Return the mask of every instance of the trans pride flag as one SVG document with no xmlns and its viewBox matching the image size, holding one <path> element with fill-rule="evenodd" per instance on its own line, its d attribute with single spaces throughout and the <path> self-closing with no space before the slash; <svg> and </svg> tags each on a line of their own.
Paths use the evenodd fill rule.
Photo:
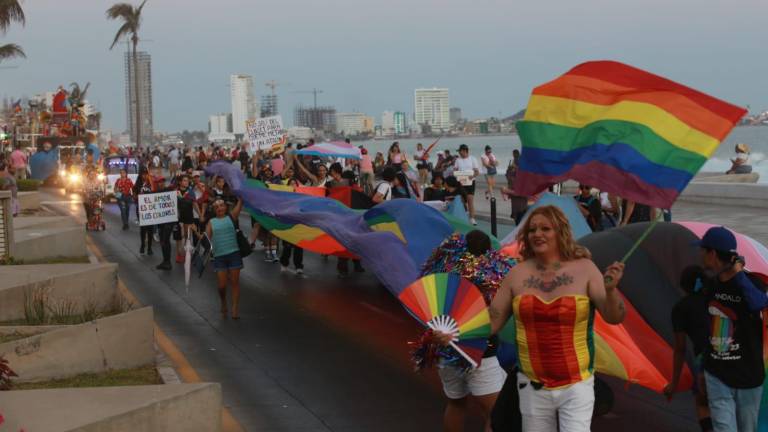
<svg viewBox="0 0 768 432">
<path fill-rule="evenodd" d="M 596 61 L 578 65 L 560 77 L 533 90 L 524 119 L 516 124 L 523 146 L 515 187 L 520 195 L 533 196 L 556 182 L 573 179 L 631 200 L 661 208 L 670 208 L 678 196 L 744 114 L 745 110 L 664 78 L 621 63 L 609 61 Z"/>
<path fill-rule="evenodd" d="M 359 148 L 349 143 L 342 141 L 335 141 L 333 142 L 324 142 L 315 144 L 297 151 L 296 149 L 295 154 L 316 156 L 323 157 L 329 157 L 361 160 L 361 152 Z"/>
</svg>

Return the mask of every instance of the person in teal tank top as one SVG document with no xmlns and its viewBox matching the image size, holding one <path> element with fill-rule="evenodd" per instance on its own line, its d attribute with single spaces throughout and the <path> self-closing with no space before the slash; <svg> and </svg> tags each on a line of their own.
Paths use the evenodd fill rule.
<svg viewBox="0 0 768 432">
<path fill-rule="evenodd" d="M 223 317 L 227 317 L 227 306 L 226 295 L 227 285 L 231 285 L 232 295 L 232 319 L 239 319 L 239 297 L 240 291 L 239 282 L 240 270 L 244 267 L 237 242 L 236 231 L 238 227 L 237 220 L 244 204 L 240 198 L 230 212 L 228 207 L 223 199 L 216 199 L 213 204 L 213 209 L 215 217 L 211 218 L 206 227 L 206 232 L 213 246 L 214 268 L 217 275 L 217 285 L 221 302 L 221 312 Z"/>
<path fill-rule="evenodd" d="M 234 224 L 228 216 L 223 218 L 215 218 L 210 221 L 212 226 L 212 232 L 216 237 L 216 241 L 213 245 L 213 254 L 215 258 L 220 257 L 239 251 L 236 238 L 236 234 Z"/>
</svg>

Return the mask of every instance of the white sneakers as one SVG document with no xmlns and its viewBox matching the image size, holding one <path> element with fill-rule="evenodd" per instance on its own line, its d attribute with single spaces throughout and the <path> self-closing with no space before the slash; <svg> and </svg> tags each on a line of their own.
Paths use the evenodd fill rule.
<svg viewBox="0 0 768 432">
<path fill-rule="evenodd" d="M 473 226 L 477 226 L 477 220 L 476 222 L 475 218 L 471 218 L 470 221 Z"/>
<path fill-rule="evenodd" d="M 294 273 L 298 276 L 302 276 L 304 273 L 303 269 L 301 268 L 296 269 L 295 271 L 290 269 L 289 267 L 281 265 L 281 273 Z"/>
</svg>

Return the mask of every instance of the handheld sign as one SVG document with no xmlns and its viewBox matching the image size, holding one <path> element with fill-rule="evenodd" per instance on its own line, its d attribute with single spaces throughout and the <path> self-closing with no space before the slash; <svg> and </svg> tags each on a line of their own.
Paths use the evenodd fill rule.
<svg viewBox="0 0 768 432">
<path fill-rule="evenodd" d="M 453 174 L 462 186 L 471 186 L 473 182 L 474 170 L 456 170 Z"/>
<path fill-rule="evenodd" d="M 250 151 L 253 153 L 259 150 L 269 150 L 275 145 L 279 144 L 283 136 L 283 125 L 281 115 L 276 116 L 261 118 L 251 121 L 246 121 L 246 125 L 248 137 L 250 144 Z"/>
<path fill-rule="evenodd" d="M 163 192 L 148 194 L 139 194 L 138 201 L 140 226 L 154 225 L 178 221 L 178 213 L 176 191 Z"/>
</svg>

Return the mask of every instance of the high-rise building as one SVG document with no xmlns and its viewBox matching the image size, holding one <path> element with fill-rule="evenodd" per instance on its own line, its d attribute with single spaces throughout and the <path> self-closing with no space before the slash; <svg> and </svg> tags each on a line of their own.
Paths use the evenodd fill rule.
<svg viewBox="0 0 768 432">
<path fill-rule="evenodd" d="M 278 114 L 278 102 L 277 95 L 273 94 L 261 96 L 261 117 L 267 117 L 274 116 Z"/>
<path fill-rule="evenodd" d="M 364 133 L 371 134 L 374 132 L 375 128 L 375 121 L 374 117 L 370 116 L 365 116 L 363 119 L 363 128 L 362 132 Z"/>
<path fill-rule="evenodd" d="M 461 108 L 457 107 L 453 107 L 451 108 L 450 109 L 450 113 L 449 117 L 450 119 L 450 123 L 453 125 L 457 124 L 458 122 L 462 120 L 462 112 Z"/>
<path fill-rule="evenodd" d="M 397 135 L 403 135 L 407 133 L 407 118 L 405 112 L 393 112 L 394 134 Z"/>
<path fill-rule="evenodd" d="M 449 95 L 449 89 L 445 88 L 421 88 L 415 90 L 415 121 L 417 125 L 423 128 L 429 129 L 433 132 L 446 131 L 450 130 Z"/>
<path fill-rule="evenodd" d="M 394 135 L 394 112 L 390 111 L 384 111 L 382 114 L 382 119 L 381 123 L 382 133 L 385 135 Z"/>
<path fill-rule="evenodd" d="M 229 142 L 234 141 L 235 137 L 232 131 L 232 117 L 231 113 L 222 113 L 218 114 L 212 115 L 209 118 L 209 133 L 208 140 L 214 142 Z"/>
<path fill-rule="evenodd" d="M 369 123 L 370 118 L 362 113 L 336 113 L 336 130 L 340 133 L 350 136 L 356 136 L 366 132 L 372 132 L 372 119 Z"/>
<path fill-rule="evenodd" d="M 130 52 L 125 52 L 125 83 L 126 105 L 127 124 L 131 141 L 135 143 L 137 135 L 136 130 L 136 115 L 137 111 L 136 96 L 136 82 L 134 73 L 137 73 L 138 83 L 139 103 L 138 110 L 140 121 L 140 125 L 142 145 L 151 143 L 154 134 L 153 119 L 152 87 L 151 64 L 151 56 L 146 52 L 141 51 L 136 53 L 137 59 L 137 71 L 134 71 L 134 65 L 132 56 Z"/>
<path fill-rule="evenodd" d="M 299 105 L 294 109 L 294 126 L 301 127 L 307 127 L 318 131 L 322 131 L 326 133 L 333 133 L 337 130 L 336 125 L 336 109 L 330 106 L 310 107 L 306 107 Z"/>
<path fill-rule="evenodd" d="M 385 111 L 382 115 L 381 131 L 383 135 L 388 136 L 399 135 L 403 135 L 407 133 L 407 120 L 406 113 L 399 111 L 395 112 L 391 111 Z"/>
<path fill-rule="evenodd" d="M 251 75 L 235 74 L 230 76 L 231 103 L 232 107 L 232 132 L 237 136 L 244 136 L 246 133 L 246 121 L 251 121 L 259 118 L 260 110 L 255 98 L 253 88 L 253 79 Z"/>
</svg>

